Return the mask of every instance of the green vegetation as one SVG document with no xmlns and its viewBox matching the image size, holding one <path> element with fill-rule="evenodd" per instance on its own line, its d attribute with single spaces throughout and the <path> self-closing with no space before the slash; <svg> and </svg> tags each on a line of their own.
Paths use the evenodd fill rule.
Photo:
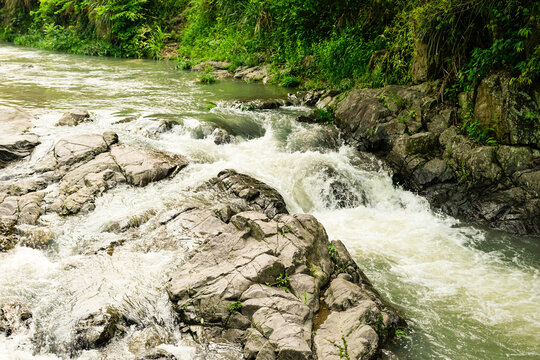
<svg viewBox="0 0 540 360">
<path fill-rule="evenodd" d="M 406 329 L 397 329 L 395 332 L 396 336 L 400 337 L 404 338 L 402 337 L 407 337 L 407 334 Z"/>
<path fill-rule="evenodd" d="M 461 130 L 467 135 L 475 142 L 480 144 L 489 145 L 497 145 L 497 140 L 495 136 L 498 131 L 494 128 L 490 127 L 480 124 L 478 120 L 474 118 L 474 111 L 472 102 L 465 105 L 465 111 L 462 117 L 462 121 Z M 498 121 L 493 121 L 493 123 L 498 124 Z"/>
<path fill-rule="evenodd" d="M 215 77 L 211 72 L 212 72 L 212 68 L 211 67 L 207 67 L 203 73 L 201 73 L 198 79 L 199 83 L 204 84 L 212 84 L 216 82 L 217 81 Z"/>
<path fill-rule="evenodd" d="M 338 344 L 334 343 L 334 345 L 338 348 L 339 352 L 338 354 L 340 359 L 349 360 L 350 360 L 350 357 L 348 353 L 348 346 L 345 336 L 342 336 L 343 345 Z"/>
<path fill-rule="evenodd" d="M 329 254 L 330 258 L 334 259 L 336 254 L 336 250 L 334 244 L 330 244 L 328 247 Z"/>
<path fill-rule="evenodd" d="M 289 286 L 290 277 L 285 273 L 281 273 L 276 279 L 275 287 L 276 286 L 284 290 L 287 292 L 289 292 L 289 290 L 290 284 Z"/>
<path fill-rule="evenodd" d="M 236 302 L 232 302 L 226 305 L 230 315 L 238 313 L 242 308 L 242 303 L 239 301 L 234 301 Z"/>
<path fill-rule="evenodd" d="M 388 84 L 405 84 L 412 82 L 414 54 L 424 57 L 428 76 L 442 79 L 445 99 L 455 102 L 460 91 L 472 91 L 481 79 L 493 70 L 503 70 L 511 74 L 513 84 L 524 86 L 532 85 L 540 73 L 539 2 L 532 0 L 382 0 L 360 1 L 286 0 L 0 0 L 0 38 L 17 44 L 91 55 L 159 58 L 167 44 L 175 44 L 182 69 L 190 67 L 191 63 L 203 60 L 228 60 L 232 66 L 270 64 L 276 83 L 286 86 L 331 87 L 345 91 L 353 86 L 378 87 Z"/>
</svg>

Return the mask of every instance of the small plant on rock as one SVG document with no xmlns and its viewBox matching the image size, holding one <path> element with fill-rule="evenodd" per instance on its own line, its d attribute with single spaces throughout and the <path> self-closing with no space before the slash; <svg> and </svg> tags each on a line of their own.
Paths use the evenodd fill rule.
<svg viewBox="0 0 540 360">
<path fill-rule="evenodd" d="M 226 305 L 224 305 L 228 310 L 231 315 L 234 314 L 238 313 L 242 308 L 242 303 L 239 301 L 234 301 L 236 302 L 232 302 Z"/>
<path fill-rule="evenodd" d="M 290 288 L 289 280 L 290 282 L 290 277 L 285 273 L 281 273 L 276 279 L 275 287 L 276 286 L 284 290 L 287 292 L 289 292 L 290 291 L 289 286 Z"/>
<path fill-rule="evenodd" d="M 333 259 L 334 259 L 336 255 L 336 249 L 334 245 L 335 244 L 331 244 L 328 246 L 329 256 Z"/>
</svg>

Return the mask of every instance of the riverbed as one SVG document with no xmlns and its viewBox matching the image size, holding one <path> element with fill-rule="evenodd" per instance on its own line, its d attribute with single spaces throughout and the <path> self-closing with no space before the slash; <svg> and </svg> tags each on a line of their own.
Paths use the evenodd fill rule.
<svg viewBox="0 0 540 360">
<path fill-rule="evenodd" d="M 142 320 L 169 334 L 166 347 L 180 359 L 219 358 L 220 349 L 209 349 L 205 356 L 182 342 L 165 289 L 166 281 L 196 243 L 176 250 L 154 238 L 137 238 L 111 255 L 92 252 L 101 242 L 114 240 L 115 234 L 103 231 L 109 223 L 132 214 L 173 206 L 192 194 L 192 189 L 227 168 L 256 177 L 281 192 L 291 213 L 311 213 L 324 225 L 331 239 L 341 239 L 384 298 L 396 305 L 410 324 L 408 333 L 389 350 L 400 359 L 540 359 L 540 239 L 484 229 L 432 211 L 425 199 L 394 186 L 384 164 L 343 144 L 332 126 L 301 124 L 294 119 L 310 110 L 300 106 L 287 106 L 273 110 L 247 110 L 239 103 L 257 99 L 286 98 L 287 89 L 226 79 L 210 86 L 196 83 L 197 73 L 177 70 L 172 62 L 84 57 L 0 44 L 0 105 L 18 106 L 36 116 L 34 131 L 42 140 L 29 159 L 0 170 L 0 182 L 30 172 L 33 165 L 43 159 L 61 138 L 75 134 L 117 132 L 121 142 L 184 155 L 192 163 L 175 177 L 138 188 L 125 185 L 111 190 L 97 200 L 95 210 L 88 214 L 63 217 L 48 214 L 39 220 L 55 234 L 52 244 L 41 250 L 19 247 L 0 255 L 0 302 L 22 301 L 28 304 L 35 318 L 28 331 L 9 337 L 0 334 L 0 359 L 61 359 L 69 356 L 74 323 L 83 315 L 107 305 L 124 303 L 129 298 Z M 83 107 L 91 111 L 94 121 L 74 127 L 54 126 L 66 110 Z M 234 135 L 232 143 L 218 145 L 200 132 L 201 124 L 216 124 Z M 134 359 L 122 341 L 105 358 Z M 78 355 L 80 359 L 101 359 L 103 355 L 93 349 Z M 163 131 L 161 124 L 173 121 L 176 125 Z M 342 189 L 352 194 L 343 202 Z"/>
</svg>

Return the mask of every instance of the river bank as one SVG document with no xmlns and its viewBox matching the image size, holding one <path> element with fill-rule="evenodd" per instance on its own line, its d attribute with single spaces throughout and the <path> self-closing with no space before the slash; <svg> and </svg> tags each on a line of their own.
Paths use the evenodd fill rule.
<svg viewBox="0 0 540 360">
<path fill-rule="evenodd" d="M 357 88 L 345 93 L 334 90 L 321 90 L 289 94 L 289 103 L 317 108 L 311 116 L 300 118 L 303 122 L 326 123 L 337 126 L 344 141 L 360 150 L 372 153 L 387 163 L 394 173 L 394 182 L 427 198 L 435 209 L 439 209 L 450 215 L 518 234 L 540 234 L 540 117 L 540 90 L 528 91 L 514 89 L 509 85 L 510 78 L 502 74 L 495 74 L 483 80 L 474 99 L 466 93 L 461 94 L 460 106 L 454 107 L 440 102 L 438 91 L 442 81 L 425 82 L 414 86 L 389 86 L 378 89 L 365 89 Z M 232 72 L 226 70 L 230 64 L 223 62 L 204 62 L 193 67 L 194 71 L 205 71 L 220 79 L 231 78 L 268 83 L 272 76 L 265 67 L 240 68 Z M 288 103 L 283 101 L 257 104 L 258 108 L 276 108 Z"/>
<path fill-rule="evenodd" d="M 2 254 L 1 302 L 21 300 L 33 316 L 26 326 L 28 310 L 21 311 L 21 331 L 8 337 L 0 336 L 0 348 L 13 353 L 52 359 L 74 351 L 85 359 L 99 358 L 104 350 L 113 358 L 134 357 L 156 346 L 177 356 L 211 358 L 235 350 L 217 343 L 192 350 L 181 329 L 199 334 L 198 327 L 211 328 L 235 312 L 253 321 L 254 298 L 239 299 L 251 305 L 242 310 L 226 297 L 227 307 L 215 306 L 215 317 L 207 318 L 199 310 L 203 293 L 219 288 L 190 286 L 195 304 L 184 307 L 185 292 L 179 288 L 175 309 L 166 290 L 170 279 L 182 271 L 212 258 L 196 252 L 205 246 L 189 229 L 202 232 L 207 245 L 219 252 L 219 232 L 232 241 L 261 246 L 255 239 L 268 232 L 268 245 L 290 237 L 294 242 L 305 241 L 307 234 L 294 221 L 308 221 L 313 232 L 320 227 L 306 213 L 313 213 L 332 241 L 339 238 L 385 300 L 397 304 L 410 324 L 405 337 L 389 350 L 400 357 L 503 358 L 509 354 L 533 358 L 537 352 L 535 307 L 537 262 L 535 240 L 484 231 L 431 211 L 425 199 L 393 186 L 385 167 L 370 155 L 343 144 L 332 127 L 296 122 L 297 117 L 310 115 L 308 107 L 288 105 L 262 111 L 256 105 L 286 96 L 282 89 L 251 83 L 222 81 L 210 86 L 198 84 L 196 73 L 175 71 L 173 64 L 129 60 L 76 57 L 8 46 L 2 50 L 0 93 L 5 106 L 22 105 L 35 117 L 32 123 L 40 142 L 28 157 L 1 170 L 2 181 L 19 184 L 12 191 L 53 192 L 53 196 L 45 197 L 45 213 L 39 213 L 36 226 L 50 229 L 52 241 L 41 250 L 19 245 Z M 254 218 L 246 238 L 237 238 L 248 230 L 238 218 L 221 230 L 215 228 L 235 213 L 225 209 L 198 228 L 193 226 L 197 211 L 218 202 L 242 207 L 249 198 L 261 205 L 273 203 L 257 199 L 256 192 L 240 188 L 228 196 L 218 180 L 230 168 L 264 182 L 280 193 L 290 215 L 278 215 L 276 220 Z M 51 177 L 52 184 L 36 191 L 20 179 L 39 175 L 34 169 L 51 155 L 77 159 L 52 166 L 52 175 L 62 170 L 82 172 L 87 180 L 78 184 Z M 150 158 L 148 163 L 171 170 L 157 171 L 166 177 L 141 187 L 132 175 L 141 169 L 118 155 L 120 148 L 137 149 Z M 87 349 L 90 325 L 110 324 L 116 336 L 101 349 Z M 90 115 L 75 113 L 82 122 L 76 126 L 56 126 L 62 116 L 70 107 L 87 107 Z M 306 289 L 290 304 L 300 310 L 312 298 Z M 79 212 L 70 213 L 66 204 L 72 199 L 82 200 Z M 295 279 L 314 277 L 308 267 L 293 273 Z M 294 300 L 282 288 L 270 286 L 287 303 Z M 291 221 L 291 232 L 285 227 L 274 233 L 274 222 Z M 326 269 L 332 248 L 327 244 L 321 268 Z M 286 269 L 290 249 L 276 257 Z M 375 301 L 373 330 L 378 334 L 376 314 L 382 310 Z M 84 166 L 89 161 L 105 166 L 101 174 L 98 167 Z M 190 165 L 181 169 L 180 154 L 186 157 Z M 354 283 L 359 276 L 353 274 L 340 279 Z M 205 183 L 218 187 L 218 192 L 199 187 Z M 95 145 L 78 148 L 84 139 Z M 324 282 L 326 270 L 315 279 Z M 179 313 L 187 326 L 179 327 Z M 65 117 L 62 123 L 71 123 L 74 117 Z M 283 210 L 271 210 L 265 217 Z M 164 162 L 159 154 L 168 154 Z M 335 241 L 336 254 L 341 254 Z"/>
</svg>

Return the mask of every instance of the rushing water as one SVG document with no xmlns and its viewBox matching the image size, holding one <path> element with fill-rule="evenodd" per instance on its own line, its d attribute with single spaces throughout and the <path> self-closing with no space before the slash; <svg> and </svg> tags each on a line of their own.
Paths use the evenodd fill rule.
<svg viewBox="0 0 540 360">
<path fill-rule="evenodd" d="M 28 160 L 0 170 L 0 180 L 25 172 L 49 152 L 58 139 L 76 133 L 99 133 L 108 130 L 118 132 L 121 141 L 186 155 L 193 163 L 173 178 L 141 188 L 122 186 L 108 192 L 97 201 L 95 210 L 91 214 L 64 218 L 48 214 L 40 219 L 54 234 L 54 243 L 43 251 L 20 247 L 0 255 L 0 303 L 17 300 L 29 303 L 35 320 L 29 330 L 8 338 L 0 334 L 0 359 L 54 359 L 68 357 L 73 326 L 78 318 L 107 305 L 124 306 L 141 323 L 159 333 L 164 342 L 161 346 L 176 354 L 179 359 L 219 359 L 219 349 L 207 349 L 207 353 L 198 353 L 181 339 L 164 288 L 169 275 L 198 241 L 182 238 L 182 245 L 162 243 L 157 235 L 132 239 L 110 256 L 94 250 L 120 235 L 102 232 L 106 224 L 133 214 L 173 206 L 189 196 L 189 190 L 227 167 L 249 174 L 276 188 L 284 197 L 291 212 L 313 213 L 325 226 L 331 239 L 342 239 L 381 294 L 401 309 L 410 324 L 409 335 L 398 342 L 392 350 L 400 359 L 540 359 L 540 239 L 514 236 L 471 226 L 432 211 L 424 199 L 393 186 L 390 178 L 378 162 L 340 143 L 332 128 L 296 123 L 294 118 L 308 109 L 288 106 L 279 110 L 242 111 L 233 101 L 285 96 L 284 89 L 225 80 L 214 85 L 198 85 L 194 73 L 176 71 L 172 63 L 81 57 L 0 45 L 0 104 L 20 106 L 36 116 L 34 132 L 40 135 L 42 142 Z M 196 127 L 205 122 L 217 123 L 238 135 L 234 143 L 218 146 L 210 139 L 202 139 Z M 64 110 L 86 106 L 93 114 L 96 121 L 75 127 L 54 127 Z M 336 181 L 347 186 L 354 195 L 354 207 L 337 209 Z M 131 359 L 129 345 L 117 340 L 109 345 L 107 359 Z M 161 120 L 175 120 L 180 124 L 165 132 L 157 132 Z M 80 359 L 101 359 L 103 355 L 95 351 L 85 351 Z M 133 114 L 138 119 L 128 123 L 116 122 Z"/>
</svg>

